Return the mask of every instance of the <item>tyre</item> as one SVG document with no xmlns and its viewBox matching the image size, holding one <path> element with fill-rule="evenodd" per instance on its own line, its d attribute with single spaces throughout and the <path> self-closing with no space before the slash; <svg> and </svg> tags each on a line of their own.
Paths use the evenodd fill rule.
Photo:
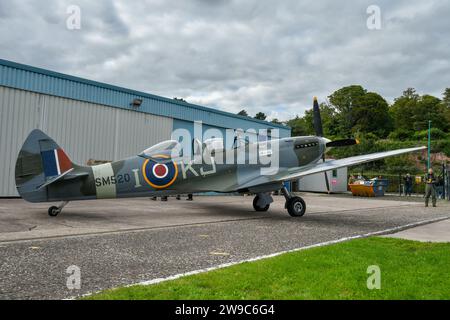
<svg viewBox="0 0 450 320">
<path fill-rule="evenodd" d="M 305 214 L 306 208 L 306 204 L 304 200 L 300 197 L 291 197 L 286 203 L 286 205 L 289 215 L 293 217 L 301 217 Z"/>
<path fill-rule="evenodd" d="M 53 206 L 49 208 L 48 211 L 49 216 L 54 217 L 55 217 L 60 213 L 60 209 L 58 207 L 54 206 Z"/>
<path fill-rule="evenodd" d="M 270 206 L 270 204 L 265 205 L 267 206 L 262 207 L 258 206 L 259 196 L 255 196 L 255 197 L 253 201 L 253 206 L 255 210 L 255 211 L 260 212 L 264 212 L 268 210 Z"/>
</svg>

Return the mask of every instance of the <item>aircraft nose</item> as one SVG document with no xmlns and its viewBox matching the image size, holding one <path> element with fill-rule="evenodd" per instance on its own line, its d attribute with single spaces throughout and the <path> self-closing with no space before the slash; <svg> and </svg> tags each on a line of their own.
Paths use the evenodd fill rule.
<svg viewBox="0 0 450 320">
<path fill-rule="evenodd" d="M 324 137 L 321 137 L 321 139 L 324 145 L 325 143 L 325 145 L 330 142 L 331 142 L 331 140 Z"/>
<path fill-rule="evenodd" d="M 321 144 L 320 148 L 322 153 L 326 152 L 327 148 L 327 146 L 326 148 L 327 143 L 331 142 L 331 140 L 324 137 L 320 137 L 319 140 L 320 138 L 320 146 Z"/>
</svg>

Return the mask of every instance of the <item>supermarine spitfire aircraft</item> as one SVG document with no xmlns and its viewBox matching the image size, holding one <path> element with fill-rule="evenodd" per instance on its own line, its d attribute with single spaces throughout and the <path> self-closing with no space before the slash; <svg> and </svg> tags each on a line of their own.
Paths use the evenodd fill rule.
<svg viewBox="0 0 450 320">
<path fill-rule="evenodd" d="M 303 176 L 324 172 L 328 190 L 329 186 L 326 171 L 368 162 L 388 157 L 425 149 L 426 147 L 409 148 L 357 156 L 336 160 L 325 161 L 326 148 L 347 146 L 358 144 L 358 140 L 350 139 L 331 141 L 323 137 L 318 101 L 314 98 L 314 125 L 317 136 L 303 136 L 270 140 L 271 150 L 276 150 L 279 154 L 279 162 L 277 170 L 272 174 L 261 174 L 262 164 L 221 164 L 217 159 L 235 156 L 235 149 L 213 150 L 210 164 L 198 163 L 185 163 L 176 156 L 177 141 L 171 140 L 159 143 L 138 155 L 124 160 L 93 166 L 81 166 L 73 163 L 62 149 L 49 137 L 40 130 L 33 130 L 27 138 L 18 156 L 15 172 L 17 190 L 23 199 L 32 202 L 63 202 L 58 206 L 51 206 L 48 211 L 49 216 L 57 216 L 69 201 L 118 198 L 160 196 L 207 192 L 228 193 L 232 192 L 254 194 L 253 206 L 256 211 L 267 211 L 272 201 L 271 192 L 281 190 L 286 200 L 285 208 L 292 217 L 302 217 L 307 207 L 302 198 L 291 194 L 284 186 L 283 182 L 293 180 Z M 251 158 L 257 156 L 261 141 L 245 145 L 246 158 Z"/>
</svg>

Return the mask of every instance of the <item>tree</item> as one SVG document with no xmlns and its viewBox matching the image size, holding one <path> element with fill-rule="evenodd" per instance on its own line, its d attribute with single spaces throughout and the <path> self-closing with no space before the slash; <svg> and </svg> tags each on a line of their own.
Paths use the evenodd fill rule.
<svg viewBox="0 0 450 320">
<path fill-rule="evenodd" d="M 445 139 L 447 136 L 447 134 L 438 128 L 432 127 L 429 133 L 429 131 L 430 130 L 424 130 L 416 132 L 415 131 L 414 138 L 417 140 L 421 140 L 425 141 L 428 139 L 428 135 L 430 134 L 432 140 L 436 140 Z"/>
<path fill-rule="evenodd" d="M 437 128 L 441 130 L 445 131 L 450 127 L 446 119 L 445 108 L 441 103 L 441 100 L 436 97 L 429 95 L 424 95 L 418 100 L 414 116 L 414 121 L 413 125 L 415 131 L 426 130 L 428 127 L 428 121 L 431 120 L 433 128 Z"/>
<path fill-rule="evenodd" d="M 267 117 L 265 113 L 261 112 L 258 112 L 255 116 L 254 118 L 260 120 L 266 120 Z"/>
<path fill-rule="evenodd" d="M 411 88 L 408 88 L 404 91 L 403 92 L 402 97 L 404 97 L 408 99 L 417 100 L 419 97 L 419 95 L 417 94 L 415 89 L 410 87 Z"/>
<path fill-rule="evenodd" d="M 400 130 L 413 131 L 414 129 L 412 124 L 414 116 L 415 116 L 417 107 L 417 103 L 419 99 L 419 95 L 415 93 L 415 89 L 409 88 L 403 92 L 402 96 L 395 99 L 394 103 L 391 107 L 389 111 L 394 123 L 395 130 Z"/>
<path fill-rule="evenodd" d="M 445 118 L 448 124 L 449 122 L 450 124 L 450 88 L 446 88 L 443 94 L 442 104 L 444 107 Z"/>
<path fill-rule="evenodd" d="M 356 100 L 360 98 L 365 95 L 367 91 L 363 87 L 359 85 L 353 85 L 344 87 L 336 91 L 329 96 L 329 99 L 332 105 L 336 108 L 337 114 L 337 119 L 339 127 L 339 131 L 341 135 L 345 136 L 349 136 L 351 134 L 353 126 L 355 125 L 355 119 L 353 115 L 353 106 Z"/>
<path fill-rule="evenodd" d="M 399 128 L 400 129 L 396 129 L 393 131 L 388 135 L 388 139 L 392 140 L 405 141 L 410 140 L 411 136 L 411 132 L 405 129 Z"/>
<path fill-rule="evenodd" d="M 380 137 L 386 137 L 392 129 L 392 122 L 389 113 L 389 108 L 385 99 L 378 94 L 373 92 L 369 92 L 360 85 L 352 85 L 340 89 L 331 94 L 329 97 L 331 103 L 336 109 L 334 119 L 337 123 L 334 129 L 334 133 L 343 137 L 348 137 L 358 133 L 367 134 L 372 133 Z"/>
<path fill-rule="evenodd" d="M 283 123 L 276 118 L 275 118 L 271 120 L 271 123 L 278 124 L 279 124 L 279 125 Z"/>
<path fill-rule="evenodd" d="M 311 134 L 308 130 L 307 126 L 306 126 L 304 118 L 300 118 L 298 115 L 293 119 L 289 120 L 285 123 L 290 127 L 291 127 L 291 136 L 303 136 Z"/>
<path fill-rule="evenodd" d="M 443 94 L 443 97 L 442 102 L 445 107 L 450 108 L 450 88 L 446 88 Z"/>
<path fill-rule="evenodd" d="M 425 95 L 421 96 L 415 93 L 414 89 L 410 88 L 404 91 L 402 96 L 396 99 L 394 104 L 390 109 L 390 113 L 393 119 L 396 130 L 400 129 L 409 131 L 412 137 L 415 132 L 429 129 L 428 128 L 428 121 L 432 120 L 432 126 L 446 132 L 450 129 L 449 122 L 450 116 L 447 108 L 441 100 L 431 95 Z"/>
<path fill-rule="evenodd" d="M 326 104 L 322 102 L 319 106 L 320 111 L 324 136 L 328 137 L 332 137 L 339 136 L 339 133 L 337 121 L 337 115 L 336 111 L 334 107 Z M 314 120 L 313 109 L 305 111 L 305 115 L 303 119 L 305 123 L 303 124 L 308 135 L 315 135 L 314 124 Z"/>
<path fill-rule="evenodd" d="M 236 114 L 243 116 L 247 116 L 248 118 L 248 114 L 246 110 L 244 109 L 240 111 Z"/>
<path fill-rule="evenodd" d="M 365 134 L 372 133 L 379 137 L 385 137 L 392 131 L 392 122 L 390 117 L 388 104 L 385 99 L 378 94 L 373 92 L 369 92 L 355 99 L 354 99 L 351 112 L 354 125 L 352 128 L 353 133 L 358 132 Z"/>
</svg>

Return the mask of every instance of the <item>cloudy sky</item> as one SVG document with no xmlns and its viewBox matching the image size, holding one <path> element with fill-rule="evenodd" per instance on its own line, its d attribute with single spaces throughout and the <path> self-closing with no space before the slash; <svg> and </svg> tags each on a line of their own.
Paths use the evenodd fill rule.
<svg viewBox="0 0 450 320">
<path fill-rule="evenodd" d="M 370 91 L 376 91 L 392 102 L 406 87 L 415 87 L 419 93 L 428 93 L 440 97 L 445 87 L 450 87 L 450 3 L 446 0 L 410 1 L 334 1 L 294 0 L 290 1 L 242 0 L 135 0 L 131 1 L 45 0 L 0 0 L 0 58 L 10 60 L 169 97 L 181 97 L 190 102 L 236 113 L 244 107 L 251 115 L 263 110 L 271 118 L 288 119 L 310 108 L 312 97 L 316 94 L 322 102 L 331 93 L 342 86 L 360 84 Z M 67 10 L 70 5 L 77 5 L 81 11 L 81 29 L 67 29 L 67 21 L 74 22 Z M 367 10 L 370 5 L 379 6 L 381 15 L 381 29 L 368 29 L 367 22 L 374 22 Z"/>
</svg>

